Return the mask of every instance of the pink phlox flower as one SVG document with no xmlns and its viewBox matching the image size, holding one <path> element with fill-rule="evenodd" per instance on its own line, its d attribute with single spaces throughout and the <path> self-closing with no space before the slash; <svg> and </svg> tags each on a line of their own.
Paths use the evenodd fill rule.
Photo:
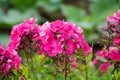
<svg viewBox="0 0 120 80">
<path fill-rule="evenodd" d="M 109 66 L 110 66 L 112 65 L 108 62 L 104 63 L 101 65 L 101 68 L 102 72 L 106 72 Z"/>
<path fill-rule="evenodd" d="M 114 14 L 114 15 L 107 17 L 106 20 L 108 24 L 108 26 L 113 27 L 120 26 L 120 9 L 115 13 Z"/>
<path fill-rule="evenodd" d="M 109 55 L 110 59 L 115 60 L 120 60 L 120 54 L 117 47 L 109 47 Z"/>
<path fill-rule="evenodd" d="M 55 21 L 50 23 L 50 29 L 53 31 L 57 31 L 61 32 L 63 28 L 64 24 L 64 21 L 58 20 Z"/>
<path fill-rule="evenodd" d="M 21 80 L 25 80 L 22 76 L 20 79 Z"/>
<path fill-rule="evenodd" d="M 76 69 L 78 68 L 77 64 L 76 60 L 77 62 L 77 58 L 71 58 L 70 60 L 73 68 Z"/>
<path fill-rule="evenodd" d="M 0 53 L 3 53 L 4 49 L 1 43 L 0 45 Z"/>
<path fill-rule="evenodd" d="M 16 55 L 13 59 L 13 63 L 12 63 L 14 66 L 17 71 L 20 67 L 20 66 L 22 59 L 18 56 Z"/>
<path fill-rule="evenodd" d="M 92 48 L 90 47 L 89 46 L 86 41 L 82 41 L 84 42 L 81 42 L 81 46 L 83 50 L 83 54 L 84 56 L 88 56 L 90 53 L 91 51 L 92 53 Z"/>
<path fill-rule="evenodd" d="M 9 73 L 12 68 L 16 68 L 15 69 L 18 70 L 21 63 L 21 58 L 20 58 L 15 50 L 11 49 L 8 47 L 5 49 L 1 46 L 3 45 L 0 45 L 0 74 L 3 75 L 1 74 L 5 74 Z M 17 61 L 19 58 L 20 60 L 19 65 L 17 62 L 19 61 Z M 16 67 L 15 64 L 19 66 Z M 16 58 L 15 59 L 15 57 L 16 57 Z M 17 59 L 17 60 L 16 61 L 16 59 Z"/>
<path fill-rule="evenodd" d="M 68 39 L 67 45 L 66 43 L 67 49 L 66 50 L 68 55 L 72 55 L 75 51 L 77 47 L 76 48 L 76 43 L 72 41 L 72 39 L 70 39 L 69 41 Z"/>
<path fill-rule="evenodd" d="M 96 53 L 96 55 L 101 57 L 106 58 L 108 55 L 108 51 L 102 50 L 98 50 Z M 93 60 L 93 64 L 95 64 L 99 62 L 99 60 L 100 59 L 96 58 Z"/>
<path fill-rule="evenodd" d="M 117 19 L 119 19 L 120 21 L 120 8 L 113 16 Z"/>
<path fill-rule="evenodd" d="M 33 24 L 38 20 L 36 18 L 30 18 L 29 20 L 27 19 L 23 22 L 29 24 Z"/>
<path fill-rule="evenodd" d="M 12 66 L 17 70 L 19 69 L 21 62 L 22 59 L 20 58 L 15 50 L 11 50 L 7 49 L 6 48 L 4 56 L 6 56 L 6 58 L 11 58 L 7 60 L 9 61 L 6 62 L 12 62 L 10 63 L 11 65 Z"/>
<path fill-rule="evenodd" d="M 98 50 L 96 54 L 98 56 L 100 56 L 104 58 L 108 56 L 108 52 L 107 51 L 99 50 Z"/>
<path fill-rule="evenodd" d="M 30 49 L 29 45 L 30 46 L 31 46 L 32 51 L 35 52 L 38 50 L 39 50 L 41 44 L 40 35 L 40 26 L 34 23 L 38 20 L 35 18 L 31 18 L 28 20 L 24 20 L 24 22 L 20 24 L 18 24 L 15 26 L 13 28 L 11 32 L 11 36 L 10 37 L 11 41 L 8 46 L 10 49 L 14 49 L 20 52 L 20 51 L 25 50 L 27 51 L 24 52 L 30 53 L 30 50 L 27 49 Z"/>
<path fill-rule="evenodd" d="M 116 37 L 113 39 L 113 45 L 115 46 L 119 46 L 120 44 L 120 38 Z"/>
<path fill-rule="evenodd" d="M 50 22 L 48 22 L 44 23 L 40 28 L 40 37 L 42 44 L 42 48 L 44 48 L 40 50 L 40 55 L 42 51 L 43 52 L 49 54 L 47 55 L 53 56 L 57 55 L 59 53 L 65 53 L 70 56 L 71 55 L 77 50 L 77 49 L 82 47 L 83 48 L 86 55 L 88 55 L 90 53 L 91 49 L 87 43 L 87 42 L 83 45 L 79 45 L 83 42 L 85 42 L 84 37 L 82 34 L 82 31 L 84 31 L 80 28 L 79 28 L 74 24 L 70 22 L 66 22 L 59 20 L 57 20 L 53 22 L 48 23 Z"/>
<path fill-rule="evenodd" d="M 17 46 L 19 46 L 20 42 L 19 38 L 18 40 L 14 41 L 12 41 L 8 44 L 8 48 L 13 50 L 14 49 L 18 49 Z"/>
<path fill-rule="evenodd" d="M 119 25 L 119 20 L 112 16 L 107 17 L 106 19 L 108 26 L 112 27 L 110 28 L 117 26 L 119 26 L 120 24 Z"/>
<path fill-rule="evenodd" d="M 95 64 L 99 62 L 99 59 L 95 58 L 94 57 L 93 64 Z"/>
<path fill-rule="evenodd" d="M 38 53 L 40 55 L 44 54 L 45 53 L 46 53 L 44 49 L 43 50 L 43 46 L 41 46 L 41 48 Z"/>
</svg>

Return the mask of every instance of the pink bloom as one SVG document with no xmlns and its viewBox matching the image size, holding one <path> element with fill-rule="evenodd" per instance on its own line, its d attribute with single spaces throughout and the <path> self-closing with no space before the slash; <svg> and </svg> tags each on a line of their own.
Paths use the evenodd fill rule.
<svg viewBox="0 0 120 80">
<path fill-rule="evenodd" d="M 21 80 L 25 80 L 22 76 L 20 79 Z"/>
<path fill-rule="evenodd" d="M 92 48 L 90 47 L 89 46 L 86 41 L 83 41 L 81 45 L 81 46 L 83 50 L 83 55 L 85 56 L 87 56 L 91 53 L 89 52 L 92 52 Z"/>
<path fill-rule="evenodd" d="M 44 50 L 42 45 L 41 48 L 39 51 L 39 55 L 41 55 L 46 52 Z"/>
<path fill-rule="evenodd" d="M 93 64 L 95 64 L 99 62 L 99 59 L 95 58 L 93 61 Z"/>
<path fill-rule="evenodd" d="M 119 19 L 120 21 L 120 8 L 113 16 L 117 19 Z"/>
<path fill-rule="evenodd" d="M 3 75 L 1 74 L 6 74 L 10 72 L 12 68 L 16 68 L 14 69 L 18 70 L 21 63 L 21 58 L 18 56 L 16 51 L 9 48 L 5 49 L 1 46 L 3 45 L 0 45 L 0 74 Z M 18 67 L 15 66 L 16 64 L 17 66 Z M 19 59 L 19 63 L 18 61 Z"/>
<path fill-rule="evenodd" d="M 75 61 L 72 65 L 73 68 L 76 69 L 78 68 L 76 67 L 78 67 L 76 62 Z"/>
<path fill-rule="evenodd" d="M 120 23 L 120 10 L 118 10 L 114 15 L 110 16 L 109 15 L 106 19 L 108 26 L 108 28 L 103 28 L 101 29 L 106 32 L 102 32 L 105 33 L 101 36 L 103 36 L 103 41 L 104 39 L 106 43 L 107 40 L 108 44 L 110 40 L 110 45 L 109 45 L 105 46 L 108 48 L 107 49 L 103 51 L 102 49 L 102 51 L 100 50 L 95 54 L 98 56 L 100 56 L 107 59 L 108 61 L 111 60 L 109 61 L 114 60 L 120 60 L 120 53 L 119 49 L 120 41 L 120 27 L 119 29 Z M 111 64 L 108 62 L 104 63 L 101 65 L 101 70 L 104 72 L 106 72 L 107 68 L 114 62 L 111 62 Z M 99 61 L 96 57 L 93 62 L 95 64 L 99 62 L 97 61 Z M 109 35 L 109 34 L 111 34 L 110 38 Z M 116 64 L 119 64 L 117 61 Z M 104 41 L 103 42 L 104 44 Z"/>
<path fill-rule="evenodd" d="M 78 68 L 76 60 L 77 60 L 77 58 L 73 58 L 69 60 L 72 62 L 72 66 L 75 70 L 76 69 Z"/>
<path fill-rule="evenodd" d="M 21 62 L 21 58 L 19 56 L 15 56 L 15 58 L 13 60 L 13 64 L 16 70 L 18 70 L 20 66 Z"/>
<path fill-rule="evenodd" d="M 59 20 L 55 20 L 57 21 L 51 22 L 50 26 L 53 31 L 59 30 L 63 31 L 62 30 L 64 26 L 62 25 L 64 25 L 64 21 Z"/>
<path fill-rule="evenodd" d="M 66 50 L 68 54 L 68 55 L 72 55 L 73 51 L 74 53 L 75 51 L 77 47 L 76 48 L 76 43 L 71 40 L 68 40 L 67 44 L 66 44 L 68 48 Z"/>
<path fill-rule="evenodd" d="M 120 38 L 116 37 L 115 37 L 113 41 L 113 45 L 115 46 L 119 46 L 120 44 Z"/>
<path fill-rule="evenodd" d="M 89 54 L 92 50 L 84 39 L 84 35 L 83 37 L 82 32 L 83 30 L 80 28 L 79 28 L 74 24 L 70 22 L 66 22 L 59 20 L 55 20 L 57 21 L 51 22 L 52 23 L 47 22 L 40 27 L 40 31 L 41 47 L 44 48 L 40 50 L 40 53 L 41 54 L 42 54 L 41 52 L 44 52 L 42 53 L 47 54 L 49 56 L 55 56 L 59 54 L 63 54 L 64 53 L 70 56 L 78 49 L 81 48 L 83 49 L 83 53 L 86 55 L 90 55 Z M 81 44 L 85 43 L 84 44 L 84 45 Z"/>
<path fill-rule="evenodd" d="M 120 32 L 120 31 L 119 31 L 120 29 L 119 30 L 118 29 L 119 27 L 116 26 L 120 26 L 120 9 L 115 13 L 113 14 L 115 15 L 109 16 L 107 17 L 106 20 L 109 27 L 108 29 L 109 29 L 115 32 L 119 32 Z"/>
<path fill-rule="evenodd" d="M 96 53 L 96 55 L 101 57 L 106 58 L 108 55 L 108 51 L 102 50 L 98 50 Z M 96 58 L 93 60 L 93 64 L 95 64 L 99 62 L 99 60 L 100 59 Z"/>
<path fill-rule="evenodd" d="M 108 56 L 108 52 L 106 51 L 100 50 L 98 51 L 97 51 L 96 55 L 99 56 L 103 57 L 104 58 Z"/>
<path fill-rule="evenodd" d="M 115 60 L 120 60 L 120 54 L 117 47 L 109 47 L 109 55 L 110 59 Z"/>
<path fill-rule="evenodd" d="M 102 72 L 106 72 L 109 66 L 110 66 L 112 65 L 108 62 L 104 63 L 101 65 L 101 68 Z"/>
<path fill-rule="evenodd" d="M 0 44 L 0 53 L 3 53 L 4 49 L 2 46 L 2 44 Z"/>
<path fill-rule="evenodd" d="M 110 28 L 117 26 L 119 26 L 120 25 L 118 19 L 114 18 L 116 17 L 110 16 L 106 18 L 108 26 L 112 27 Z"/>
<path fill-rule="evenodd" d="M 108 52 L 107 51 L 99 50 L 96 52 L 96 55 L 101 57 L 106 58 L 108 56 Z M 99 62 L 99 60 L 100 59 L 96 58 L 93 60 L 93 64 L 95 64 Z"/>
<path fill-rule="evenodd" d="M 40 26 L 34 23 L 38 20 L 35 18 L 30 18 L 29 20 L 25 20 L 23 23 L 19 24 L 18 24 L 15 26 L 13 28 L 11 32 L 11 36 L 10 37 L 11 41 L 8 46 L 10 49 L 14 49 L 20 52 L 23 51 L 30 54 L 31 52 L 35 52 L 39 50 L 41 42 L 40 37 L 40 32 L 39 34 L 40 30 Z"/>
</svg>

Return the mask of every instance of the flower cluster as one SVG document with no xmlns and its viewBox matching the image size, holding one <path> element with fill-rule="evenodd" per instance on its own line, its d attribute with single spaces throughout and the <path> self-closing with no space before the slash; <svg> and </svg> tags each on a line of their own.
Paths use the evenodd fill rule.
<svg viewBox="0 0 120 80">
<path fill-rule="evenodd" d="M 105 72 L 106 72 L 107 68 L 114 62 L 111 61 L 119 61 L 120 59 L 120 52 L 117 47 L 109 47 L 109 49 L 106 49 L 97 51 L 96 55 L 106 59 L 108 62 L 106 62 L 102 63 L 101 68 L 102 71 Z M 99 62 L 99 59 L 95 58 L 93 62 L 95 64 Z M 117 62 L 116 64 L 118 64 Z M 103 66 L 104 66 L 104 67 L 103 68 Z"/>
<path fill-rule="evenodd" d="M 114 32 L 113 41 L 113 45 L 115 46 L 119 46 L 120 44 L 120 26 L 119 28 L 120 24 L 120 10 L 118 10 L 114 15 L 107 17 L 107 23 L 110 30 L 110 32 L 111 30 L 113 34 Z"/>
<path fill-rule="evenodd" d="M 18 55 L 16 51 L 14 50 L 9 49 L 9 47 L 6 48 L 8 49 L 4 49 L 0 43 L 0 73 L 1 77 L 3 74 L 4 76 L 9 73 L 10 73 L 12 68 L 16 68 L 14 69 L 18 70 L 21 63 L 21 59 Z"/>
<path fill-rule="evenodd" d="M 77 64 L 76 62 L 77 58 L 74 58 L 72 57 L 73 53 L 77 52 L 81 53 L 79 54 L 83 56 L 88 56 L 92 50 L 92 49 L 85 40 L 83 34 L 82 35 L 83 30 L 79 27 L 78 27 L 74 24 L 70 22 L 65 22 L 61 20 L 57 20 L 53 22 L 48 23 L 50 22 L 48 22 L 44 23 L 40 28 L 40 33 L 41 45 L 40 49 L 39 54 L 43 54 L 48 56 L 51 57 L 55 57 L 55 62 L 57 66 L 58 64 L 58 68 L 60 64 L 61 68 L 63 66 L 67 66 L 65 65 L 72 64 L 70 65 L 74 68 L 77 68 Z M 64 73 L 66 70 L 67 69 L 63 69 Z"/>
<path fill-rule="evenodd" d="M 50 58 L 52 58 L 56 65 L 56 69 L 59 71 L 64 73 L 64 75 L 67 76 L 68 70 L 69 65 L 73 67 L 73 68 L 77 68 L 77 59 L 76 54 L 74 57 L 74 53 L 79 53 L 82 57 L 81 59 L 85 58 L 84 57 L 89 55 L 92 51 L 92 49 L 85 40 L 83 33 L 82 35 L 83 30 L 81 28 L 70 22 L 66 22 L 62 20 L 58 20 L 51 22 L 47 22 L 45 23 L 41 26 L 34 23 L 38 20 L 35 18 L 30 18 L 29 20 L 25 20 L 23 23 L 15 25 L 12 30 L 11 33 L 10 37 L 11 41 L 8 45 L 6 49 L 3 48 L 1 44 L 0 45 L 0 75 L 5 76 L 10 73 L 13 68 L 15 68 L 17 71 L 19 68 L 21 63 L 21 59 L 17 53 L 21 54 L 23 53 L 27 54 L 27 59 L 29 56 L 30 57 L 32 62 L 32 57 L 34 53 L 39 52 L 39 55 L 43 54 L 44 55 Z M 102 37 L 103 37 L 103 41 L 107 42 L 107 44 L 106 46 L 103 42 L 104 47 L 103 50 L 98 50 L 96 53 L 97 58 L 94 59 L 93 62 L 95 64 L 103 60 L 104 60 L 101 66 L 101 70 L 105 73 L 108 68 L 108 67 L 112 65 L 113 63 L 115 68 L 120 67 L 119 63 L 120 65 L 120 29 L 120 10 L 118 10 L 115 14 L 106 18 L 107 26 L 109 26 L 105 28 L 101 27 L 102 30 L 104 31 Z M 24 80 L 24 77 L 21 77 L 20 80 Z M 57 68 L 61 67 L 63 69 L 57 69 Z M 29 59 L 25 60 L 27 61 Z M 86 60 L 85 63 L 86 65 Z M 66 77 L 65 78 L 65 80 L 66 80 Z"/>
<path fill-rule="evenodd" d="M 70 56 L 75 52 L 78 50 L 81 50 L 84 56 L 85 56 L 89 55 L 92 49 L 90 46 L 89 48 L 89 46 L 85 40 L 83 34 L 82 36 L 82 32 L 83 30 L 79 27 L 78 27 L 74 24 L 70 22 L 66 22 L 59 20 L 55 20 L 57 21 L 51 22 L 52 23 L 47 22 L 42 25 L 40 29 L 40 33 L 41 45 L 42 43 L 41 47 L 40 54 L 44 53 L 49 56 L 54 57 L 52 56 L 57 56 L 59 54 L 64 54 Z"/>
<path fill-rule="evenodd" d="M 116 32 L 116 28 L 114 27 L 120 26 L 120 10 L 118 10 L 115 14 L 106 18 L 108 26 L 114 31 L 115 30 Z"/>
<path fill-rule="evenodd" d="M 23 52 L 24 50 L 25 53 L 30 55 L 34 53 L 39 50 L 40 46 L 39 31 L 40 33 L 40 26 L 36 24 L 35 23 L 37 19 L 33 18 L 30 18 L 30 20 L 25 20 L 23 23 L 15 25 L 12 30 L 11 32 L 11 36 L 10 37 L 11 41 L 9 45 L 9 47 L 18 51 L 19 52 Z"/>
<path fill-rule="evenodd" d="M 3 49 L 1 45 L 0 46 L 0 74 L 2 74 L 4 72 L 9 72 L 12 67 L 13 67 L 17 70 L 19 67 L 21 63 L 21 59 L 18 55 L 17 52 L 20 54 L 24 53 L 27 54 L 27 59 L 28 61 L 28 57 L 32 58 L 31 56 L 35 53 L 39 51 L 39 54 L 43 54 L 46 55 L 51 58 L 55 59 L 56 65 L 60 65 L 65 66 L 65 70 L 64 68 L 65 74 L 68 72 L 67 69 L 67 64 L 71 64 L 73 68 L 77 68 L 77 62 L 76 64 L 77 58 L 73 58 L 73 53 L 78 52 L 83 56 L 88 56 L 92 50 L 92 49 L 85 40 L 84 37 L 83 33 L 82 35 L 83 30 L 79 27 L 78 27 L 74 24 L 70 22 L 66 22 L 59 20 L 57 20 L 53 22 L 47 22 L 42 25 L 42 26 L 35 24 L 35 23 L 37 19 L 33 18 L 28 19 L 30 20 L 25 20 L 23 23 L 15 25 L 12 30 L 11 33 L 10 37 L 11 41 L 8 45 L 6 50 Z"/>
<path fill-rule="evenodd" d="M 114 15 L 107 17 L 106 22 L 107 20 L 107 26 L 109 27 L 105 28 L 102 27 L 103 32 L 104 30 L 103 34 L 104 40 L 102 41 L 105 41 L 105 39 L 108 44 L 105 49 L 101 50 L 99 50 L 96 54 L 96 55 L 106 59 L 108 62 L 104 62 L 101 66 L 101 70 L 104 72 L 106 72 L 107 68 L 114 62 L 111 61 L 117 61 L 114 63 L 115 65 L 114 64 L 115 68 L 118 63 L 119 65 L 119 62 L 116 62 L 120 60 L 120 52 L 119 48 L 120 44 L 120 27 L 119 29 L 120 23 L 120 10 L 118 10 Z M 95 58 L 93 62 L 95 64 L 100 60 L 96 58 Z"/>
</svg>

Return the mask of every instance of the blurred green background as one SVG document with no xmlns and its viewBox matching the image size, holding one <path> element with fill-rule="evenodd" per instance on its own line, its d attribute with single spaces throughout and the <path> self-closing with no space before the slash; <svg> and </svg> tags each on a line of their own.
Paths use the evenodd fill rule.
<svg viewBox="0 0 120 80">
<path fill-rule="evenodd" d="M 105 23 L 106 17 L 107 16 L 111 15 L 114 13 L 119 9 L 120 4 L 120 0 L 0 0 L 0 43 L 2 43 L 5 47 L 9 42 L 9 38 L 10 32 L 13 26 L 19 23 L 23 22 L 24 19 L 28 19 L 32 17 L 36 17 L 38 20 L 38 24 L 41 24 L 47 21 L 53 21 L 58 19 L 68 21 L 70 21 L 83 28 L 84 30 L 84 34 L 86 38 L 86 39 L 90 44 L 94 43 L 95 46 L 97 41 L 101 33 L 101 31 L 98 27 L 98 25 L 106 26 L 106 21 Z"/>
</svg>

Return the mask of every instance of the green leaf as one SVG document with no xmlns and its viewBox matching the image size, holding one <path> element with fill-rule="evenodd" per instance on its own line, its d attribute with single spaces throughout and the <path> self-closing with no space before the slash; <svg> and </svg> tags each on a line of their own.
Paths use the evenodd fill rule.
<svg viewBox="0 0 120 80">
<path fill-rule="evenodd" d="M 108 71 L 104 76 L 106 79 L 104 80 L 112 80 L 112 76 Z"/>
<path fill-rule="evenodd" d="M 85 16 L 85 11 L 74 6 L 70 6 L 62 5 L 61 9 L 63 14 L 67 19 L 68 21 L 77 22 L 82 21 Z"/>
<path fill-rule="evenodd" d="M 85 57 L 86 62 L 88 62 L 92 60 L 93 55 L 92 51 L 87 57 Z"/>
<path fill-rule="evenodd" d="M 120 80 L 120 68 L 119 68 L 117 69 L 116 69 L 114 73 L 115 75 L 116 80 Z"/>
<path fill-rule="evenodd" d="M 21 64 L 20 67 L 20 68 L 22 71 L 22 75 L 24 75 L 28 80 L 29 73 L 30 75 L 28 68 L 29 70 L 29 66 L 27 66 L 29 65 L 25 66 Z"/>
<path fill-rule="evenodd" d="M 42 7 L 43 8 L 48 12 L 54 12 L 59 10 L 61 6 L 62 2 L 62 0 L 38 0 L 36 4 L 37 7 Z"/>
<path fill-rule="evenodd" d="M 93 26 L 92 22 L 87 21 L 83 19 L 85 21 L 79 21 L 81 22 L 74 21 L 76 24 L 84 29 L 91 31 L 91 30 L 93 27 Z"/>
<path fill-rule="evenodd" d="M 25 9 L 30 7 L 34 7 L 35 4 L 37 0 L 11 0 L 11 1 L 16 8 L 21 9 Z"/>
<path fill-rule="evenodd" d="M 2 18 L 2 22 L 9 23 L 13 24 L 18 22 L 21 21 L 21 16 L 22 16 L 20 12 L 18 10 L 14 10 L 12 9 L 8 11 L 8 13 L 3 15 Z"/>
<path fill-rule="evenodd" d="M 113 65 L 109 66 L 107 70 L 109 73 L 113 71 L 114 69 L 114 64 L 111 64 Z"/>
<path fill-rule="evenodd" d="M 103 13 L 107 11 L 108 10 L 113 10 L 118 9 L 118 6 L 116 0 L 91 0 L 91 2 L 90 7 L 89 7 L 91 12 L 95 14 L 101 14 L 101 11 Z M 108 5 L 108 3 L 109 3 L 109 4 Z"/>
<path fill-rule="evenodd" d="M 71 70 L 74 74 L 76 77 L 77 78 L 81 80 L 85 80 L 85 78 L 81 75 L 80 75 L 79 71 L 75 69 L 71 69 Z"/>
<path fill-rule="evenodd" d="M 12 71 L 14 74 L 14 75 L 18 76 L 19 75 L 20 77 L 20 74 L 14 69 L 12 69 Z"/>
<path fill-rule="evenodd" d="M 89 74 L 88 78 L 91 80 L 98 80 L 97 77 L 98 76 L 90 76 Z"/>
<path fill-rule="evenodd" d="M 40 20 L 40 16 L 38 14 L 35 10 L 36 9 L 28 9 L 24 12 L 21 12 L 16 9 L 10 9 L 7 14 L 0 14 L 1 19 L 0 22 L 3 23 L 15 25 L 17 23 L 23 22 L 25 19 L 30 19 L 28 18 L 34 17 L 38 19 L 39 20 Z"/>
<path fill-rule="evenodd" d="M 34 66 L 38 67 L 40 64 L 44 64 L 43 63 L 45 60 L 44 61 L 45 57 L 44 55 L 39 55 L 39 57 L 37 52 L 34 56 Z"/>
<path fill-rule="evenodd" d="M 100 56 L 96 56 L 96 58 L 103 62 L 107 62 L 108 61 L 104 58 Z"/>
</svg>

